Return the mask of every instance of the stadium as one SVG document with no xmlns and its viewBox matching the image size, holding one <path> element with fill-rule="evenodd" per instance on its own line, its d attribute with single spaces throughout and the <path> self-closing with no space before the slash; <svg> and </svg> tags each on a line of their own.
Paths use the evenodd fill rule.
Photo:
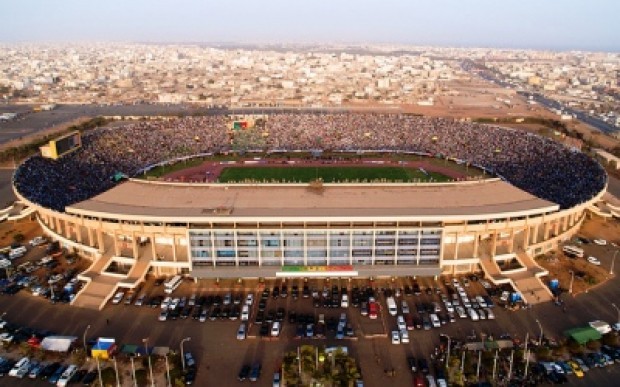
<svg viewBox="0 0 620 387">
<path fill-rule="evenodd" d="M 57 140 L 61 147 L 32 157 L 19 166 L 12 181 L 18 199 L 36 210 L 36 217 L 47 235 L 92 260 L 90 268 L 79 276 L 88 283 L 73 302 L 79 306 L 100 308 L 118 287 L 136 287 L 149 272 L 157 275 L 186 274 L 195 278 L 394 277 L 465 273 L 482 270 L 494 283 L 510 283 L 518 289 L 545 289 L 539 278 L 547 273 L 531 258 L 554 248 L 577 232 L 588 211 L 606 192 L 607 177 L 602 167 L 587 155 L 553 140 L 527 132 L 457 120 L 398 114 L 326 113 L 274 114 L 255 116 L 210 116 L 163 119 L 95 129 L 69 141 Z M 203 157 L 215 170 L 224 166 L 249 164 L 259 167 L 276 154 L 285 166 L 306 160 L 322 164 L 339 163 L 353 156 L 359 164 L 386 164 L 398 168 L 405 168 L 395 155 L 412 155 L 419 160 L 442 160 L 482 172 L 475 177 L 453 175 L 449 182 L 432 179 L 346 179 L 334 182 L 253 179 L 224 183 L 217 181 L 219 175 L 208 171 L 192 179 L 145 178 L 153 169 L 170 167 Z M 426 175 L 447 171 L 430 163 L 416 169 Z"/>
</svg>

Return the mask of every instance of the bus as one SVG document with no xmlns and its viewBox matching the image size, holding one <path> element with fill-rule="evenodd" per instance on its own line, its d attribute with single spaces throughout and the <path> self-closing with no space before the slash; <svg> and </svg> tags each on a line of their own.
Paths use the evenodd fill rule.
<svg viewBox="0 0 620 387">
<path fill-rule="evenodd" d="M 176 275 L 164 284 L 164 291 L 167 295 L 172 293 L 181 285 L 183 278 L 181 275 Z"/>
<path fill-rule="evenodd" d="M 565 254 L 571 257 L 575 257 L 582 258 L 584 257 L 584 250 L 575 246 L 569 245 L 565 245 L 562 250 Z"/>
</svg>

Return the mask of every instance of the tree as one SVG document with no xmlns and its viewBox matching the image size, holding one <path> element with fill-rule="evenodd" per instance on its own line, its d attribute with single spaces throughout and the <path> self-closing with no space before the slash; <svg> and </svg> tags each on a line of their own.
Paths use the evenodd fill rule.
<svg viewBox="0 0 620 387">
<path fill-rule="evenodd" d="M 590 340 L 586 345 L 587 348 L 594 351 L 599 351 L 601 346 L 601 342 L 598 340 Z"/>
<path fill-rule="evenodd" d="M 25 240 L 25 236 L 21 233 L 17 233 L 13 235 L 13 239 L 15 243 L 21 243 Z"/>
</svg>

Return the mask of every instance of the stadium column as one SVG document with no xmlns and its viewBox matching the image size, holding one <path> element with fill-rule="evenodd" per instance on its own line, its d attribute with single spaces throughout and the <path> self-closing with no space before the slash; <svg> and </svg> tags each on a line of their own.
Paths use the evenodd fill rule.
<svg viewBox="0 0 620 387">
<path fill-rule="evenodd" d="M 89 245 L 90 247 L 94 247 L 94 241 L 93 230 L 92 228 L 87 226 L 88 240 Z"/>
<path fill-rule="evenodd" d="M 455 234 L 455 246 L 454 255 L 453 259 L 456 260 L 458 259 L 458 255 L 459 243 L 458 241 L 459 235 L 457 231 Z"/>
<path fill-rule="evenodd" d="M 73 223 L 77 241 L 79 244 L 83 244 L 82 233 L 82 226 L 76 222 L 77 223 Z"/>
<path fill-rule="evenodd" d="M 568 216 L 564 216 L 563 219 L 563 230 L 561 231 L 565 232 L 567 231 L 569 227 L 568 228 L 569 223 L 568 222 L 569 218 Z"/>
<path fill-rule="evenodd" d="M 121 254 L 118 238 L 116 231 L 114 231 L 113 234 L 113 242 L 114 246 L 115 256 L 120 256 Z"/>
<path fill-rule="evenodd" d="M 62 235 L 62 229 L 61 225 L 60 220 L 58 217 L 54 217 L 55 223 L 55 229 L 56 233 Z"/>
<path fill-rule="evenodd" d="M 473 256 L 474 258 L 478 257 L 478 252 L 479 242 L 480 236 L 478 232 L 475 232 L 474 237 L 474 241 Z"/>
<path fill-rule="evenodd" d="M 176 235 L 174 234 L 172 234 L 172 249 L 173 261 L 176 262 L 177 262 L 177 258 L 176 243 Z"/>
<path fill-rule="evenodd" d="M 514 241 L 515 237 L 514 228 L 515 227 L 511 228 L 510 233 L 509 249 L 509 253 L 513 253 L 514 251 Z"/>
<path fill-rule="evenodd" d="M 139 255 L 138 244 L 137 238 L 135 232 L 132 232 L 132 243 L 133 253 L 133 257 L 136 261 L 139 257 L 137 256 Z"/>
<path fill-rule="evenodd" d="M 152 256 L 151 260 L 152 260 L 156 261 L 158 257 L 157 256 L 156 246 L 155 239 L 155 233 L 151 234 L 151 248 Z"/>
<path fill-rule="evenodd" d="M 531 232 L 531 228 L 530 226 L 526 226 L 524 229 L 524 239 L 523 248 L 526 249 L 529 245 L 529 241 Z"/>
<path fill-rule="evenodd" d="M 538 242 L 539 224 L 535 224 L 534 227 L 532 238 L 532 244 L 536 244 Z"/>
<path fill-rule="evenodd" d="M 544 226 L 544 230 L 543 241 L 545 241 L 549 239 L 550 227 L 550 222 L 545 220 Z"/>
<path fill-rule="evenodd" d="M 98 249 L 100 253 L 104 253 L 105 252 L 104 250 L 105 248 L 103 238 L 103 232 L 100 226 L 97 230 L 98 248 Z"/>
</svg>

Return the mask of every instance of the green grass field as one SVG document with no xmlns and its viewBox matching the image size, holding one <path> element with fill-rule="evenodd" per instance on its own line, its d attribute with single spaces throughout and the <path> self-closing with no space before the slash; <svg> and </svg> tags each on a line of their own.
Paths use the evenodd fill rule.
<svg viewBox="0 0 620 387">
<path fill-rule="evenodd" d="M 244 182 L 248 181 L 263 182 L 295 182 L 304 183 L 313 181 L 320 178 L 326 183 L 339 182 L 370 182 L 377 181 L 400 182 L 444 182 L 452 180 L 444 175 L 432 172 L 427 176 L 417 169 L 396 167 L 226 167 L 222 172 L 217 181 L 224 183 L 229 182 Z"/>
</svg>

